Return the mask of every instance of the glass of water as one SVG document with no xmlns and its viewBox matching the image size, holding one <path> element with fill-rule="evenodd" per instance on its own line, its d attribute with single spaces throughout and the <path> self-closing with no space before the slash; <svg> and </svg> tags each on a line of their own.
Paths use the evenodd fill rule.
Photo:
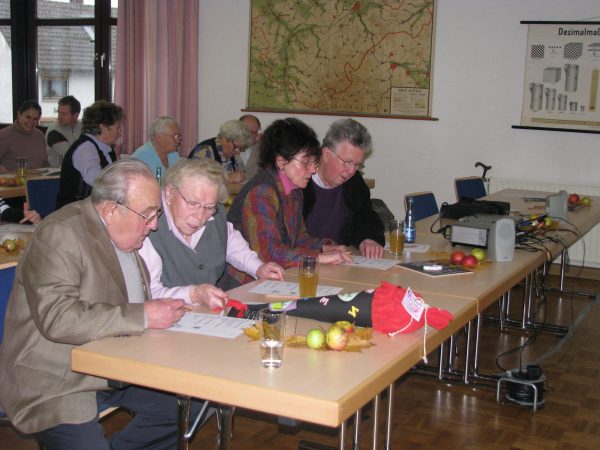
<svg viewBox="0 0 600 450">
<path fill-rule="evenodd" d="M 282 364 L 285 340 L 285 332 L 286 316 L 284 311 L 271 311 L 267 308 L 259 311 L 257 326 L 258 326 L 260 334 L 260 354 L 262 366 L 266 368 L 279 368 Z"/>
</svg>

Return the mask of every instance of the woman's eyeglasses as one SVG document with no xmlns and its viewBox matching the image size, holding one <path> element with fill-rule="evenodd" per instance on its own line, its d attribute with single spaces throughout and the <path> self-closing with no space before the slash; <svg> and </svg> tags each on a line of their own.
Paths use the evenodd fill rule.
<svg viewBox="0 0 600 450">
<path fill-rule="evenodd" d="M 183 200 L 189 208 L 195 211 L 199 211 L 203 209 L 207 214 L 212 215 L 216 213 L 218 209 L 218 205 L 203 205 L 199 202 L 187 200 L 182 194 L 177 186 L 173 185 L 173 186 L 177 191 Z"/>
<path fill-rule="evenodd" d="M 312 168 L 317 169 L 319 165 L 318 161 L 314 160 L 311 160 L 305 161 L 295 158 L 290 158 L 298 162 L 303 165 L 306 169 Z"/>
</svg>

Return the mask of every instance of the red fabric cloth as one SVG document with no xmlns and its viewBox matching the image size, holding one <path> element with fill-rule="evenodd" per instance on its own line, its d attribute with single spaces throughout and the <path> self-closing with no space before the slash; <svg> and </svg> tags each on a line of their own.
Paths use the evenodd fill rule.
<svg viewBox="0 0 600 450">
<path fill-rule="evenodd" d="M 384 281 L 375 291 L 372 306 L 372 321 L 374 330 L 384 333 L 409 333 L 417 330 L 424 326 L 426 319 L 428 324 L 437 329 L 445 328 L 453 318 L 452 314 L 448 311 L 433 307 L 428 307 L 427 311 L 424 311 L 419 321 L 413 319 L 403 306 L 402 301 L 407 290 Z M 414 294 L 420 297 L 419 293 Z"/>
</svg>

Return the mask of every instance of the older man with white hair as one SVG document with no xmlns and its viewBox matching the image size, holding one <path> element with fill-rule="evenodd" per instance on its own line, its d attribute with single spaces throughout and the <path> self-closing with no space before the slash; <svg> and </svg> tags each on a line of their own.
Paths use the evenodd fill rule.
<svg viewBox="0 0 600 450">
<path fill-rule="evenodd" d="M 167 116 L 162 116 L 153 120 L 149 127 L 149 141 L 136 149 L 132 156 L 144 162 L 154 173 L 158 167 L 162 173 L 179 159 L 179 154 L 177 153 L 182 137 L 179 124 L 173 119 Z"/>
</svg>

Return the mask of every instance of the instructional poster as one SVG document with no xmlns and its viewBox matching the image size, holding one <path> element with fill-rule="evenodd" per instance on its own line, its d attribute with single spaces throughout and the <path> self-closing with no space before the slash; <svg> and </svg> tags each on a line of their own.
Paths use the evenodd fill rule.
<svg viewBox="0 0 600 450">
<path fill-rule="evenodd" d="M 600 64 L 600 22 L 520 22 L 528 25 L 528 38 L 521 126 L 595 132 L 600 132 L 599 78 Z"/>
</svg>

